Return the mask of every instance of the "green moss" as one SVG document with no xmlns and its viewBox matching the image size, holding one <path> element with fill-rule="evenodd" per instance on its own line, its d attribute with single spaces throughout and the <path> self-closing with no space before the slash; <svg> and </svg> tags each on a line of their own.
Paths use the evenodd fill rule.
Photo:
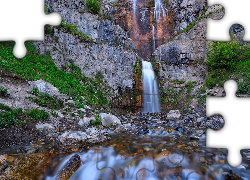
<svg viewBox="0 0 250 180">
<path fill-rule="evenodd" d="M 28 118 L 28 120 L 35 121 L 44 121 L 48 119 L 49 117 L 49 113 L 48 113 L 43 110 L 35 109 L 31 109 L 33 110 L 27 110 L 29 111 L 25 112 L 25 114 Z"/>
<path fill-rule="evenodd" d="M 95 117 L 95 121 L 91 123 L 90 124 L 90 125 L 97 126 L 101 125 L 102 123 L 100 119 L 98 114 L 96 114 Z"/>
<path fill-rule="evenodd" d="M 189 24 L 188 25 L 186 28 L 179 32 L 174 35 L 173 38 L 180 34 L 188 31 L 194 27 L 197 23 L 199 21 L 205 18 L 206 18 L 211 15 L 219 12 L 225 9 L 222 8 L 220 9 L 215 12 L 214 13 L 210 12 L 206 15 L 205 14 L 201 16 L 196 20 L 198 21 L 194 21 Z M 169 42 L 168 40 L 166 43 Z"/>
<path fill-rule="evenodd" d="M 209 73 L 206 81 L 206 85 L 210 90 L 218 84 L 219 86 L 223 87 L 225 81 L 229 79 L 233 79 L 237 81 L 241 78 L 241 82 L 238 82 L 238 93 L 243 94 L 250 94 L 250 44 L 247 43 L 246 45 L 242 46 L 240 42 L 213 42 L 209 44 L 208 43 L 207 64 Z"/>
<path fill-rule="evenodd" d="M 81 37 L 83 39 L 90 42 L 93 42 L 93 39 L 91 38 L 86 34 L 82 32 L 80 32 L 77 30 L 77 26 L 73 24 L 67 23 L 64 21 L 63 20 L 60 26 L 65 29 L 69 31 L 71 33 L 75 35 L 77 35 Z"/>
<path fill-rule="evenodd" d="M 69 95 L 74 100 L 79 101 L 83 104 L 82 95 L 85 99 L 84 103 L 93 107 L 99 109 L 103 108 L 109 110 L 110 108 L 107 98 L 111 96 L 110 92 L 111 88 L 104 82 L 103 77 L 99 71 L 94 78 L 88 78 L 83 76 L 79 67 L 75 66 L 74 64 L 70 64 L 68 67 L 69 72 L 67 73 L 62 70 L 59 70 L 52 60 L 50 53 L 43 55 L 38 54 L 35 48 L 30 41 L 25 43 L 25 44 L 28 51 L 26 56 L 22 59 L 18 59 L 14 57 L 13 52 L 14 42 L 0 42 L 0 57 L 5 60 L 0 60 L 0 69 L 7 72 L 11 72 L 18 75 L 21 78 L 25 80 L 32 81 L 42 79 L 48 82 L 57 87 L 60 93 Z M 53 105 L 54 100 L 45 95 L 40 95 L 36 98 L 46 101 L 49 106 L 53 109 L 59 109 Z"/>
<path fill-rule="evenodd" d="M 187 108 L 190 104 L 192 99 L 194 98 L 191 94 L 192 91 L 194 87 L 194 82 L 188 82 L 184 85 L 186 86 L 181 87 L 178 91 L 174 89 L 169 88 L 167 89 L 160 88 L 161 94 L 160 100 L 161 104 L 165 104 L 168 106 L 164 109 L 166 110 L 177 109 L 183 109 Z"/>
<path fill-rule="evenodd" d="M 8 96 L 8 92 L 6 88 L 2 87 L 0 87 L 0 97 L 7 97 Z"/>
<path fill-rule="evenodd" d="M 48 95 L 41 92 L 39 92 L 38 88 L 33 88 L 32 90 L 27 93 L 29 93 L 34 95 L 38 97 L 36 98 L 32 97 L 28 97 L 28 99 L 34 102 L 40 106 L 43 107 L 48 107 L 49 109 L 56 110 L 62 109 L 64 107 L 64 103 L 63 100 L 60 100 L 53 97 L 51 97 Z"/>
<path fill-rule="evenodd" d="M 42 110 L 36 109 L 28 110 L 24 111 L 21 109 L 12 109 L 6 105 L 0 104 L 0 111 L 2 111 L 0 114 L 0 127 L 8 127 L 12 126 L 16 121 L 20 126 L 24 126 L 25 124 L 26 123 L 22 120 L 26 120 L 39 121 L 44 121 L 48 119 L 49 115 L 48 113 Z"/>
<path fill-rule="evenodd" d="M 89 11 L 95 14 L 99 14 L 100 13 L 100 9 L 101 9 L 98 1 L 96 0 L 86 0 L 86 2 L 88 10 Z"/>
</svg>

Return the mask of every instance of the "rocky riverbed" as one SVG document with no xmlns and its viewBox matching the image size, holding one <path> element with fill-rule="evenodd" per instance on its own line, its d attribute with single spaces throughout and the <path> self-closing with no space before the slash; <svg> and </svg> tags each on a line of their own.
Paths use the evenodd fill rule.
<svg viewBox="0 0 250 180">
<path fill-rule="evenodd" d="M 9 149 L 1 149 L 0 156 L 0 167 L 1 179 L 81 179 L 86 176 L 90 179 L 159 179 L 183 179 L 187 178 L 196 179 L 249 179 L 249 153 L 247 150 L 243 151 L 243 162 L 239 167 L 231 168 L 227 162 L 227 149 L 217 149 L 205 148 L 206 132 L 206 127 L 217 129 L 223 127 L 224 121 L 221 117 L 215 116 L 209 119 L 196 114 L 184 114 L 177 110 L 173 110 L 168 113 L 142 113 L 124 114 L 116 117 L 108 114 L 101 114 L 102 125 L 97 127 L 85 125 L 85 129 L 80 131 L 69 131 L 53 136 L 53 132 L 49 133 L 42 139 L 34 143 Z M 100 170 L 105 167 L 109 167 L 107 170 Z"/>
</svg>

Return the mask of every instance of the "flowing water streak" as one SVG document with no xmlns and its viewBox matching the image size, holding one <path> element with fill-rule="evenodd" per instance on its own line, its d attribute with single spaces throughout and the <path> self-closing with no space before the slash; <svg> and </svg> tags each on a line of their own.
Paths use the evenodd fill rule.
<svg viewBox="0 0 250 180">
<path fill-rule="evenodd" d="M 155 37 L 154 32 L 155 34 L 154 25 L 152 25 L 152 32 L 153 46 L 153 52 L 155 49 Z"/>
<path fill-rule="evenodd" d="M 158 89 L 157 84 L 156 77 L 153 70 L 152 65 L 151 63 L 146 61 L 142 61 L 142 67 L 143 85 L 143 96 L 144 112 L 160 112 L 159 103 L 158 93 Z"/>
<path fill-rule="evenodd" d="M 161 25 L 162 25 L 161 22 L 161 20 L 163 24 L 164 22 L 164 16 L 168 15 L 168 11 L 164 6 L 161 1 L 162 0 L 155 0 L 154 16 L 156 23 L 156 32 L 162 28 Z M 157 39 L 160 38 L 158 34 L 157 36 Z"/>
</svg>

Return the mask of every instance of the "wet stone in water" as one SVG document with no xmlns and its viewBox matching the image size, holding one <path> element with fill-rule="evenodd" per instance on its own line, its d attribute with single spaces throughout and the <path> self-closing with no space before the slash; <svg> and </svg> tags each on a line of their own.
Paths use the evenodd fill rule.
<svg viewBox="0 0 250 180">
<path fill-rule="evenodd" d="M 81 163 L 80 156 L 78 154 L 74 154 L 76 155 L 72 156 L 65 166 L 60 173 L 59 172 L 58 178 L 63 179 L 67 179 L 75 172 L 78 167 L 80 167 Z"/>
</svg>

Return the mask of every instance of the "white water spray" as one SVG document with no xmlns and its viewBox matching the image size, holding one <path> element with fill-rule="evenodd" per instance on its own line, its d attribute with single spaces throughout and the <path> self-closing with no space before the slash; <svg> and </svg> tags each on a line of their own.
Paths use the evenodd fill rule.
<svg viewBox="0 0 250 180">
<path fill-rule="evenodd" d="M 158 91 L 157 83 L 155 75 L 151 63 L 146 61 L 142 61 L 142 67 L 143 85 L 143 96 L 144 112 L 160 112 L 159 104 Z"/>
</svg>

